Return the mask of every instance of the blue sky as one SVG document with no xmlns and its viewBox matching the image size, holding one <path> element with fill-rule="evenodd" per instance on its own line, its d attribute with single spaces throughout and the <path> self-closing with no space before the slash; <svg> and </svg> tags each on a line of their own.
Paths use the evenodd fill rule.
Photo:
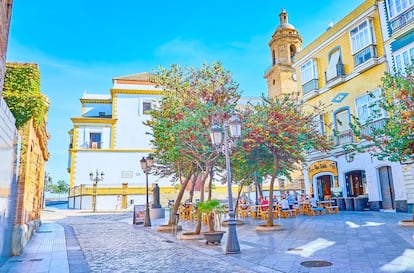
<svg viewBox="0 0 414 273">
<path fill-rule="evenodd" d="M 69 181 L 67 170 L 69 137 L 67 133 L 72 127 L 71 117 L 80 116 L 81 110 L 80 98 L 85 90 L 89 93 L 101 93 L 108 94 L 114 77 L 152 71 L 160 66 L 167 66 L 171 64 L 198 67 L 205 62 L 210 63 L 220 60 L 226 69 L 233 73 L 233 78 L 240 84 L 239 88 L 244 96 L 259 96 L 263 93 L 267 94 L 266 83 L 263 77 L 264 71 L 270 64 L 271 58 L 268 43 L 280 21 L 278 15 L 283 7 L 289 13 L 289 22 L 297 28 L 303 39 L 303 48 L 324 32 L 331 21 L 336 23 L 364 1 L 360 0 L 320 0 L 316 1 L 302 0 L 263 0 L 254 2 L 235 0 L 183 1 L 93 0 L 54 1 L 50 0 L 33 1 L 29 0 L 16 0 L 13 4 L 13 9 L 7 56 L 7 62 L 29 62 L 39 64 L 41 76 L 41 91 L 49 97 L 51 102 L 48 121 L 48 130 L 51 135 L 49 142 L 49 150 L 51 156 L 47 165 L 47 171 L 55 181 L 62 180 Z"/>
</svg>

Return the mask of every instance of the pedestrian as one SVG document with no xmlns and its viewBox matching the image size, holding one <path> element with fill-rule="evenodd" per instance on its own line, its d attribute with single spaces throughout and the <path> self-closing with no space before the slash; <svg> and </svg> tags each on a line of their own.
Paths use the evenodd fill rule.
<svg viewBox="0 0 414 273">
<path fill-rule="evenodd" d="M 122 204 L 121 195 L 118 195 L 117 198 L 115 210 L 122 208 Z"/>
</svg>

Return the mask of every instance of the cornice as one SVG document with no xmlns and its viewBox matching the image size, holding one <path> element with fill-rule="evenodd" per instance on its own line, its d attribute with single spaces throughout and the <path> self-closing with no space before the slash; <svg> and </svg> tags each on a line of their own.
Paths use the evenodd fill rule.
<svg viewBox="0 0 414 273">
<path fill-rule="evenodd" d="M 93 103 L 98 104 L 96 103 L 103 104 L 111 104 L 112 102 L 112 100 L 110 99 L 89 99 L 91 98 L 85 99 L 81 98 L 80 100 L 82 104 L 89 103 Z"/>
<path fill-rule="evenodd" d="M 160 96 L 164 94 L 164 91 L 162 90 L 138 90 L 120 89 L 113 89 L 112 87 L 111 91 L 111 95 L 113 98 L 115 94 L 130 94 L 149 95 L 160 95 Z"/>
<path fill-rule="evenodd" d="M 112 119 L 98 118 L 94 118 L 86 117 L 88 118 L 82 117 L 75 117 L 70 119 L 73 121 L 71 122 L 76 123 L 89 123 L 106 124 L 115 124 L 117 121 L 117 119 Z"/>
</svg>

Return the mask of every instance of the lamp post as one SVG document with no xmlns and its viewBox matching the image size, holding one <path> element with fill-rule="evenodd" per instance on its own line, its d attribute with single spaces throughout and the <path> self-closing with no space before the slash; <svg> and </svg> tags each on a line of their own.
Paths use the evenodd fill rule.
<svg viewBox="0 0 414 273">
<path fill-rule="evenodd" d="M 146 158 L 144 157 L 140 160 L 140 164 L 142 169 L 146 175 L 146 206 L 145 213 L 144 222 L 143 226 L 146 227 L 151 226 L 151 221 L 149 211 L 149 200 L 148 181 L 148 175 L 150 174 L 154 161 L 152 156 L 150 155 L 149 154 Z"/>
<path fill-rule="evenodd" d="M 229 210 L 228 230 L 227 239 L 226 250 L 226 254 L 235 254 L 240 253 L 240 248 L 237 235 L 236 224 L 234 212 L 233 208 L 232 185 L 231 174 L 230 161 L 230 157 L 231 149 L 235 146 L 237 141 L 241 134 L 241 122 L 237 115 L 233 114 L 231 118 L 223 123 L 223 128 L 217 125 L 213 125 L 211 128 L 210 133 L 212 141 L 217 151 L 223 153 L 226 159 L 226 166 L 227 178 Z M 224 130 L 224 140 L 222 134 Z"/>
<path fill-rule="evenodd" d="M 94 182 L 93 185 L 93 195 L 92 204 L 93 212 L 96 212 L 97 193 L 97 184 L 98 182 L 103 180 L 104 178 L 104 172 L 100 172 L 102 173 L 100 175 L 97 168 L 95 176 L 94 176 L 93 172 L 90 172 L 89 177 L 90 175 L 90 180 Z"/>
<path fill-rule="evenodd" d="M 42 206 L 44 210 L 46 208 L 45 193 L 48 186 L 51 181 L 51 178 L 48 173 L 45 173 L 45 176 L 43 188 L 43 199 Z"/>
</svg>

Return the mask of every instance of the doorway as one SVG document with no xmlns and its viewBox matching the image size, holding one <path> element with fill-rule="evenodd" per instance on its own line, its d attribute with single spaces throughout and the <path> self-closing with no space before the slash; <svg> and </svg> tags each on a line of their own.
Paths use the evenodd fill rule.
<svg viewBox="0 0 414 273">
<path fill-rule="evenodd" d="M 379 175 L 380 184 L 382 199 L 382 208 L 385 209 L 395 209 L 394 202 L 395 198 L 394 187 L 392 178 L 392 174 L 391 167 L 387 166 L 378 169 Z"/>
<path fill-rule="evenodd" d="M 365 171 L 361 170 L 356 170 L 358 171 L 354 171 L 346 173 L 345 172 L 345 177 L 347 192 L 347 196 L 350 197 L 356 197 L 360 195 L 366 195 L 366 186 Z"/>
<path fill-rule="evenodd" d="M 318 197 L 319 200 L 323 200 L 331 198 L 332 194 L 332 184 L 333 180 L 331 175 L 325 175 L 317 177 Z"/>
</svg>

